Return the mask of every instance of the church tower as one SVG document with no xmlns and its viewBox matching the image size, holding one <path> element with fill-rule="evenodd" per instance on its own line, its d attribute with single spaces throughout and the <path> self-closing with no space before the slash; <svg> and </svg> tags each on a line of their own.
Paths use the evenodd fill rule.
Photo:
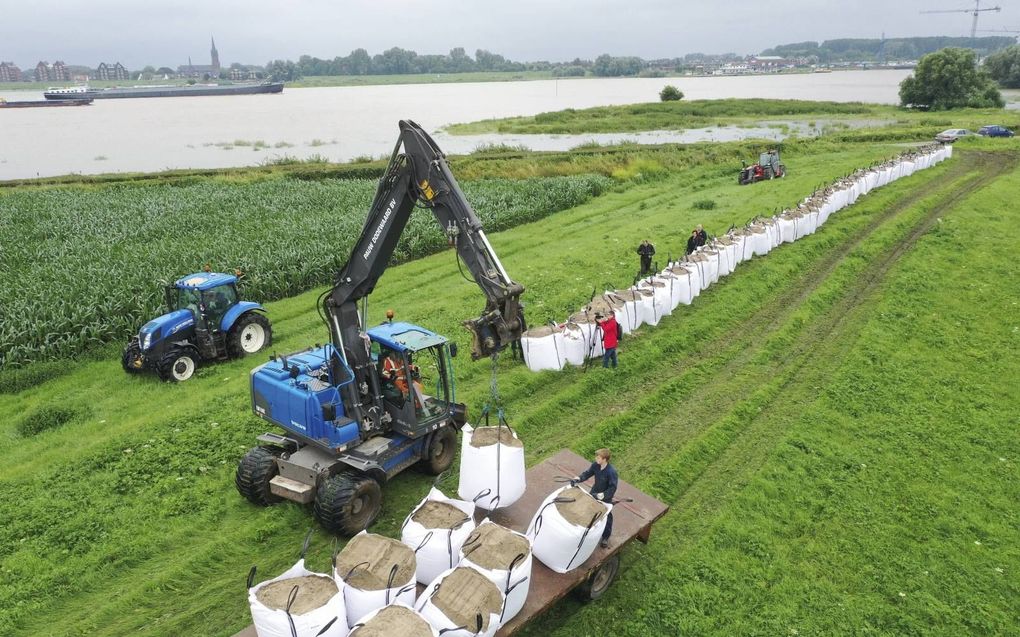
<svg viewBox="0 0 1020 637">
<path fill-rule="evenodd" d="M 218 75 L 220 71 L 220 63 L 217 49 L 216 48 L 214 38 L 211 38 L 211 65 L 216 74 Z"/>
</svg>

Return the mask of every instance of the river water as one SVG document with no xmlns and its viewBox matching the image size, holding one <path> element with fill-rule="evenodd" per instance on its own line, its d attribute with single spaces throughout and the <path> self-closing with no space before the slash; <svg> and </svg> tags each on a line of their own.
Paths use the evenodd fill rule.
<svg viewBox="0 0 1020 637">
<path fill-rule="evenodd" d="M 778 128 L 739 129 L 731 128 L 613 135 L 451 136 L 439 130 L 448 124 L 577 108 L 656 101 L 663 85 L 678 85 L 687 99 L 766 98 L 897 103 L 898 84 L 911 72 L 900 70 L 880 70 L 788 75 L 678 78 L 589 79 L 452 84 L 433 84 L 287 89 L 279 95 L 97 100 L 88 107 L 0 109 L 0 180 L 60 175 L 255 165 L 283 157 L 306 158 L 317 155 L 337 162 L 365 156 L 388 156 L 396 140 L 398 119 L 412 119 L 434 134 L 441 149 L 452 154 L 467 153 L 486 143 L 522 144 L 536 150 L 565 150 L 589 141 L 653 143 L 735 139 L 748 136 L 779 138 L 784 133 Z M 0 92 L 7 100 L 42 99 L 41 92 Z"/>
</svg>

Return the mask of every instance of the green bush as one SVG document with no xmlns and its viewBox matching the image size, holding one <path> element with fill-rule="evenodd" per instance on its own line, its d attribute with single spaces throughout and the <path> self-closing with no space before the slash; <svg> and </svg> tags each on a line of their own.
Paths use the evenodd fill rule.
<svg viewBox="0 0 1020 637">
<path fill-rule="evenodd" d="M 65 374 L 68 370 L 67 365 L 60 361 L 50 361 L 37 363 L 21 368 L 6 369 L 0 372 L 0 394 L 16 394 L 29 389 L 39 384 Z"/>
<path fill-rule="evenodd" d="M 693 202 L 693 208 L 700 210 L 710 210 L 716 208 L 716 201 L 709 199 L 705 199 Z"/>
<path fill-rule="evenodd" d="M 28 437 L 36 435 L 44 431 L 59 427 L 81 415 L 78 411 L 64 406 L 46 405 L 26 415 L 17 423 L 15 429 L 21 436 Z"/>
<path fill-rule="evenodd" d="M 659 92 L 660 101 L 664 102 L 671 101 L 679 101 L 683 99 L 684 95 L 677 87 L 671 85 L 667 85 Z"/>
</svg>

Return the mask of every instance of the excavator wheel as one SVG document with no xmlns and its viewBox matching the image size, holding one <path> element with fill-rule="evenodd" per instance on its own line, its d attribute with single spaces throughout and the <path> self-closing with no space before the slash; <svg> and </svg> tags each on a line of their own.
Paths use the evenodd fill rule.
<svg viewBox="0 0 1020 637">
<path fill-rule="evenodd" d="M 456 453 L 457 441 L 456 431 L 449 425 L 445 425 L 436 430 L 430 440 L 427 457 L 421 463 L 426 472 L 432 475 L 439 475 L 448 469 L 452 464 Z"/>
<path fill-rule="evenodd" d="M 248 451 L 238 464 L 235 479 L 235 485 L 241 495 L 254 504 L 260 506 L 268 506 L 280 501 L 280 497 L 273 494 L 270 489 L 270 481 L 278 474 L 278 469 L 275 459 L 282 451 L 278 449 L 265 447 L 255 447 Z"/>
<path fill-rule="evenodd" d="M 382 492 L 379 483 L 369 477 L 350 472 L 343 472 L 324 480 L 317 489 L 313 510 L 316 519 L 330 532 L 347 536 L 352 536 L 367 528 L 374 521 L 381 511 Z"/>
</svg>

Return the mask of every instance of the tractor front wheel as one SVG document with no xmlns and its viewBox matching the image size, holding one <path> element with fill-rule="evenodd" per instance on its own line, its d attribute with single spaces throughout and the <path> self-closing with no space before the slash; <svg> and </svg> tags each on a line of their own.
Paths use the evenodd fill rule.
<svg viewBox="0 0 1020 637">
<path fill-rule="evenodd" d="M 281 500 L 281 498 L 272 493 L 270 487 L 270 481 L 279 473 L 275 458 L 280 454 L 280 450 L 263 447 L 255 447 L 248 451 L 238 464 L 235 479 L 235 485 L 240 494 L 255 505 L 262 506 L 268 506 Z"/>
<path fill-rule="evenodd" d="M 367 528 L 374 521 L 381 511 L 382 492 L 379 483 L 369 477 L 348 472 L 344 472 L 324 480 L 317 490 L 313 510 L 316 519 L 330 532 L 347 536 L 352 536 Z"/>
<path fill-rule="evenodd" d="M 122 355 L 122 368 L 128 373 L 137 373 L 141 371 L 141 367 L 135 364 L 141 358 L 141 351 L 137 342 L 131 342 L 125 349 Z"/>
<path fill-rule="evenodd" d="M 199 357 L 197 350 L 191 346 L 175 346 L 168 349 L 159 362 L 157 370 L 159 376 L 163 381 L 184 382 L 192 377 L 198 365 Z"/>
<path fill-rule="evenodd" d="M 256 312 L 250 312 L 240 318 L 231 329 L 228 338 L 228 345 L 231 357 L 238 358 L 257 352 L 271 344 L 272 332 L 270 321 L 264 316 Z"/>
<path fill-rule="evenodd" d="M 438 475 L 444 472 L 452 465 L 456 451 L 457 441 L 456 431 L 449 425 L 445 425 L 434 432 L 429 443 L 428 454 L 422 463 L 424 469 L 431 475 Z"/>
</svg>

